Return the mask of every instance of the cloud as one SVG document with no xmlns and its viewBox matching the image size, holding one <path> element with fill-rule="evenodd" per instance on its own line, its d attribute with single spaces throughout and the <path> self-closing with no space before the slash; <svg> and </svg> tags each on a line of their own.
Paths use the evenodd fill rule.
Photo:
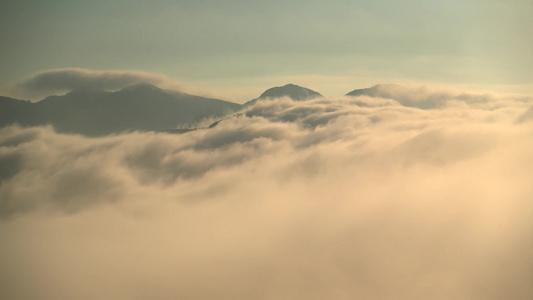
<svg viewBox="0 0 533 300">
<path fill-rule="evenodd" d="M 531 121 L 532 118 L 533 120 L 533 106 L 530 106 L 525 112 L 519 116 L 518 117 L 516 121 L 519 123 L 521 123 Z"/>
<path fill-rule="evenodd" d="M 404 106 L 391 98 L 361 96 L 314 99 L 297 103 L 285 98 L 261 102 L 209 129 L 179 134 L 132 133 L 98 138 L 59 134 L 50 127 L 25 128 L 7 127 L 0 129 L 0 236 L 2 247 L 0 258 L 0 298 L 81 299 L 109 298 L 116 299 L 148 298 L 167 299 L 386 299 L 493 299 L 531 297 L 532 291 L 531 217 L 533 129 L 530 122 L 514 122 L 528 109 L 529 103 L 498 96 L 482 105 L 463 100 L 463 105 L 450 105 L 428 110 Z"/>
<path fill-rule="evenodd" d="M 507 105 L 507 101 L 527 102 L 531 102 L 533 98 L 525 96 L 504 96 L 491 93 L 486 93 L 482 94 L 467 92 L 449 88 L 425 86 L 402 86 L 394 84 L 380 84 L 369 88 L 354 90 L 347 95 L 358 96 L 364 95 L 372 97 L 379 97 L 388 99 L 392 99 L 405 106 L 426 109 L 434 109 L 441 108 L 452 105 L 467 105 L 487 109 L 491 109 L 500 108 Z"/>
<path fill-rule="evenodd" d="M 160 86 L 176 86 L 176 83 L 167 77 L 161 74 L 136 71 L 106 70 L 101 71 L 78 68 L 64 68 L 62 69 L 52 69 L 39 72 L 32 75 L 28 78 L 11 86 L 7 91 L 11 94 L 18 95 L 24 98 L 37 99 L 41 99 L 48 95 L 65 93 L 73 90 L 88 90 L 118 90 L 130 85 L 141 83 L 148 83 Z"/>
</svg>

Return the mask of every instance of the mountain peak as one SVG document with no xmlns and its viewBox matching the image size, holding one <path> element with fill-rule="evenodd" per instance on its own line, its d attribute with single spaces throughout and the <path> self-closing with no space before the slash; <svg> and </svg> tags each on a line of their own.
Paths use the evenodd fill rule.
<svg viewBox="0 0 533 300">
<path fill-rule="evenodd" d="M 397 89 L 402 88 L 402 87 L 396 84 L 378 84 L 369 88 L 357 89 L 354 90 L 345 95 L 348 96 L 359 96 L 364 95 L 373 97 L 377 96 L 380 92 L 385 91 L 392 89 Z"/>
<path fill-rule="evenodd" d="M 274 87 L 267 90 L 259 97 L 260 99 L 267 98 L 271 98 L 288 97 L 292 99 L 297 101 L 310 99 L 323 96 L 317 92 L 310 89 L 306 88 L 290 83 L 283 86 Z"/>
<path fill-rule="evenodd" d="M 319 93 L 310 89 L 306 88 L 290 83 L 283 86 L 272 87 L 261 94 L 258 98 L 251 100 L 244 104 L 246 106 L 255 104 L 258 100 L 262 99 L 273 98 L 288 97 L 295 101 L 300 101 L 307 100 L 323 96 Z"/>
</svg>

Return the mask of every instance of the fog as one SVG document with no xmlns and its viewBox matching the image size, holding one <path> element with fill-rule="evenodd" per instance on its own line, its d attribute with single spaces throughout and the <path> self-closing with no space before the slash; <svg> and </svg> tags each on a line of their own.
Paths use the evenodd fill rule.
<svg viewBox="0 0 533 300">
<path fill-rule="evenodd" d="M 212 128 L 178 135 L 162 133 L 133 133 L 96 138 L 55 133 L 52 127 L 4 127 L 0 131 L 0 299 L 439 299 L 530 299 L 533 295 L 532 213 L 533 177 L 533 125 L 529 120 L 531 100 L 494 95 L 473 98 L 461 93 L 439 91 L 440 98 L 422 96 L 434 93 L 401 89 L 401 100 L 391 94 L 370 96 L 322 98 L 298 102 L 285 98 L 261 101 L 239 114 L 225 119 Z"/>
</svg>

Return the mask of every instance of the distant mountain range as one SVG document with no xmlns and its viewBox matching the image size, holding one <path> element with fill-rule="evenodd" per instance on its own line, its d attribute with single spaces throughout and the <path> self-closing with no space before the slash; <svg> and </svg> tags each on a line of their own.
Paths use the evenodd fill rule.
<svg viewBox="0 0 533 300">
<path fill-rule="evenodd" d="M 175 129 L 185 128 L 207 118 L 220 118 L 238 111 L 261 100 L 272 98 L 287 97 L 299 102 L 323 96 L 320 93 L 294 84 L 289 84 L 268 89 L 257 98 L 249 101 L 242 105 L 222 100 L 202 97 L 176 91 L 164 90 L 149 84 L 136 84 L 115 92 L 111 92 L 100 90 L 74 90 L 67 94 L 59 96 L 50 96 L 40 101 L 33 103 L 29 101 L 21 100 L 0 96 L 0 127 L 15 124 L 26 126 L 52 125 L 57 132 L 82 134 L 89 136 L 100 136 L 135 131 L 149 131 L 186 132 L 193 129 Z M 377 86 L 371 88 L 351 91 L 347 96 L 355 96 L 362 95 L 375 96 Z M 216 121 L 212 126 L 216 126 Z"/>
</svg>

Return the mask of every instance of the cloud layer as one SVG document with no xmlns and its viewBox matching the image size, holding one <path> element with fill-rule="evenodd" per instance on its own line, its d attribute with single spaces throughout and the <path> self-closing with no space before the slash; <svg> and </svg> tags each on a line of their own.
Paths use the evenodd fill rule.
<svg viewBox="0 0 533 300">
<path fill-rule="evenodd" d="M 354 299 L 516 299 L 533 297 L 533 256 L 530 251 L 533 222 L 531 218 L 533 128 L 529 122 L 515 122 L 530 106 L 526 101 L 495 97 L 482 104 L 450 97 L 439 109 L 424 110 L 403 106 L 391 98 L 360 96 L 294 102 L 288 99 L 260 101 L 240 115 L 224 120 L 210 130 L 199 130 L 180 135 L 137 133 L 97 138 L 58 134 L 49 127 L 31 128 L 6 127 L 0 131 L 0 236 L 2 244 L 0 259 L 0 299 L 141 299 Z"/>
</svg>

